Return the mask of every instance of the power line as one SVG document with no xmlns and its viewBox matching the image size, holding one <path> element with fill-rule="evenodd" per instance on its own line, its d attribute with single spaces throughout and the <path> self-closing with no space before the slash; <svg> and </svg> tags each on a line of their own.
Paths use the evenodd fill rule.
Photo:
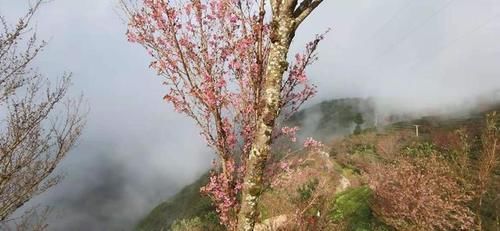
<svg viewBox="0 0 500 231">
<path fill-rule="evenodd" d="M 379 25 L 378 29 L 365 39 L 362 43 L 362 44 L 366 44 L 368 40 L 369 41 L 376 37 L 382 30 L 383 32 L 384 27 L 385 27 L 395 20 L 397 15 L 399 15 L 400 12 L 410 7 L 413 4 L 406 4 L 409 3 L 413 3 L 416 1 L 410 0 L 406 0 L 408 1 L 404 3 L 402 7 L 398 8 L 394 14 L 384 23 L 380 26 Z M 333 45 L 338 48 L 340 48 L 340 46 L 336 43 Z"/>
<path fill-rule="evenodd" d="M 450 0 L 443 5 L 443 6 L 433 13 L 418 25 L 411 31 L 404 36 L 392 45 L 390 46 L 382 52 L 377 57 L 373 59 L 374 61 L 379 60 L 383 57 L 385 57 L 391 51 L 400 44 L 408 39 L 411 35 L 417 31 L 429 22 L 429 21 L 451 5 L 455 0 Z"/>
<path fill-rule="evenodd" d="M 399 15 L 400 12 L 408 8 L 412 5 L 414 5 L 410 3 L 414 3 L 416 1 L 410 0 L 409 0 L 401 7 L 391 16 L 389 20 L 388 20 L 379 27 L 369 38 L 365 40 L 365 42 L 371 40 L 377 36 L 384 28 L 395 20 L 397 15 Z M 408 4 L 409 2 L 410 4 Z"/>
<path fill-rule="evenodd" d="M 473 29 L 459 36 L 447 43 L 448 45 L 442 47 L 435 52 L 435 54 L 438 54 L 448 49 L 454 44 L 464 39 L 468 38 L 471 34 L 476 32 L 482 29 L 489 24 L 496 18 L 500 16 L 500 12 L 499 14 L 496 14 L 488 20 L 487 20 L 483 23 L 482 23 Z M 430 57 L 430 55 L 425 57 L 424 57 L 419 60 L 412 65 L 409 70 L 411 71 L 415 70 L 416 67 L 428 58 Z"/>
</svg>

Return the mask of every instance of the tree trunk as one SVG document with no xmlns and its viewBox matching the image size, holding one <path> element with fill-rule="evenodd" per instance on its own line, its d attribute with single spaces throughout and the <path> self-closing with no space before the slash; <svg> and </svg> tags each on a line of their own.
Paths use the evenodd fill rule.
<svg viewBox="0 0 500 231">
<path fill-rule="evenodd" d="M 255 139 L 250 151 L 246 165 L 246 173 L 243 184 L 241 207 L 238 216 L 238 230 L 243 231 L 253 231 L 258 214 L 257 211 L 257 203 L 263 189 L 263 177 L 266 165 L 270 152 L 270 147 L 272 140 L 272 132 L 275 125 L 275 121 L 279 115 L 281 102 L 281 90 L 283 75 L 288 67 L 287 56 L 291 42 L 295 35 L 295 31 L 303 21 L 323 0 L 303 0 L 299 5 L 297 0 L 271 0 L 272 17 L 270 38 L 271 44 L 265 72 L 261 101 L 257 109 L 262 112 L 258 118 L 256 128 Z"/>
<path fill-rule="evenodd" d="M 261 116 L 258 118 L 256 136 L 249 155 L 246 165 L 246 175 L 244 180 L 243 187 L 241 207 L 238 220 L 238 230 L 245 231 L 252 231 L 258 215 L 256 210 L 258 199 L 262 191 L 263 181 L 263 176 L 270 151 L 271 137 L 274 127 L 275 121 L 279 114 L 281 97 L 281 88 L 283 75 L 288 67 L 287 56 L 291 41 L 293 37 L 295 29 L 294 20 L 288 17 L 281 17 L 274 20 L 271 37 L 272 41 L 267 68 L 265 74 L 262 100 L 259 108 L 262 112 Z"/>
</svg>

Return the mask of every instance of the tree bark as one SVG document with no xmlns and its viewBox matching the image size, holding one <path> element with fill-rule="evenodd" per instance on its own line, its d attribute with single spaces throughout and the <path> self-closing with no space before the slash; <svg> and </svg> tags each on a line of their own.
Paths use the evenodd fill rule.
<svg viewBox="0 0 500 231">
<path fill-rule="evenodd" d="M 256 208 L 258 199 L 262 191 L 263 175 L 270 151 L 271 135 L 280 109 L 282 77 L 288 67 L 287 56 L 294 31 L 294 22 L 289 18 L 274 20 L 273 36 L 274 36 L 271 46 L 268 64 L 266 71 L 264 80 L 263 97 L 260 106 L 262 113 L 258 120 L 255 140 L 248 157 L 246 168 L 246 174 L 243 187 L 241 208 L 239 218 L 238 230 L 252 231 L 254 226 L 256 218 L 258 214 Z"/>
<path fill-rule="evenodd" d="M 266 165 L 270 152 L 270 147 L 272 140 L 272 133 L 275 123 L 280 111 L 281 99 L 281 89 L 283 76 L 289 65 L 287 61 L 288 52 L 296 30 L 303 21 L 323 0 L 305 0 L 298 6 L 298 0 L 271 0 L 271 7 L 273 15 L 271 25 L 271 45 L 264 77 L 264 85 L 262 91 L 262 99 L 258 107 L 262 112 L 259 117 L 256 126 L 255 140 L 252 145 L 246 165 L 246 173 L 243 184 L 241 204 L 238 220 L 238 230 L 243 231 L 253 231 L 258 214 L 257 209 L 257 203 L 263 189 L 263 177 Z"/>
</svg>

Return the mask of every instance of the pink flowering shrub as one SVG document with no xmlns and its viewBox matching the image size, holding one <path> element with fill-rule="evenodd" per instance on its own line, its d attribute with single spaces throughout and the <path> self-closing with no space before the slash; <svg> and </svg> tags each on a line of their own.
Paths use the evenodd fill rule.
<svg viewBox="0 0 500 231">
<path fill-rule="evenodd" d="M 429 157 L 413 159 L 406 157 L 399 158 L 396 163 L 374 166 L 368 173 L 369 182 L 374 194 L 374 199 L 371 207 L 380 219 L 399 230 L 471 230 L 475 227 L 474 222 L 474 214 L 466 205 L 473 199 L 461 186 L 458 179 L 445 161 L 433 155 Z"/>
</svg>

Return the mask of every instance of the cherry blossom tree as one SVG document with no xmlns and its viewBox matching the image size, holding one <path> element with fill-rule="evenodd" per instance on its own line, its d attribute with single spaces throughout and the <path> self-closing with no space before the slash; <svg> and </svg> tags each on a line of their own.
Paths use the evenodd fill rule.
<svg viewBox="0 0 500 231">
<path fill-rule="evenodd" d="M 317 58 L 315 51 L 324 34 L 317 35 L 315 39 L 306 45 L 304 52 L 295 55 L 290 64 L 288 58 L 290 45 L 299 26 L 323 0 L 188 0 L 141 0 L 139 4 L 121 2 L 129 17 L 128 40 L 143 46 L 152 57 L 151 67 L 164 77 L 164 84 L 169 87 L 164 99 L 173 104 L 175 110 L 193 119 L 198 126 L 208 145 L 215 150 L 220 159 L 219 168 L 215 168 L 208 185 L 201 190 L 208 194 L 213 200 L 223 224 L 231 230 L 253 230 L 257 215 L 256 207 L 259 196 L 262 191 L 264 171 L 269 156 L 272 142 L 283 133 L 279 123 L 297 111 L 304 102 L 316 93 L 316 87 L 309 82 L 305 71 Z"/>
</svg>

